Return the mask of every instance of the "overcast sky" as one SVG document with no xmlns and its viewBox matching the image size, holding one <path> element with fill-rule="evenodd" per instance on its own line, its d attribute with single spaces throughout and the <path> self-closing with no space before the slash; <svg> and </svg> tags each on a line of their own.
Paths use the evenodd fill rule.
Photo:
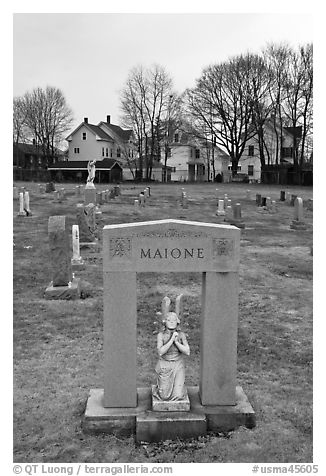
<svg viewBox="0 0 326 476">
<path fill-rule="evenodd" d="M 73 112 L 76 126 L 87 116 L 94 125 L 111 114 L 111 123 L 120 124 L 119 93 L 125 82 L 131 68 L 139 64 L 147 66 L 157 63 L 165 67 L 172 77 L 176 91 L 180 93 L 187 87 L 192 87 L 204 67 L 212 63 L 223 61 L 234 55 L 247 52 L 258 52 L 269 42 L 288 42 L 294 46 L 313 41 L 312 20 L 307 14 L 254 14 L 250 13 L 236 14 L 145 14 L 53 13 L 18 13 L 14 15 L 13 70 L 13 96 L 22 95 L 28 90 L 49 85 L 60 88 Z"/>
</svg>

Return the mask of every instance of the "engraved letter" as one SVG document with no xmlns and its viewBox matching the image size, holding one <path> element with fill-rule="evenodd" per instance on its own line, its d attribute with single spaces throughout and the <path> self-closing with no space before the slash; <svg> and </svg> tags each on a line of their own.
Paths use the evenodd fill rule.
<svg viewBox="0 0 326 476">
<path fill-rule="evenodd" d="M 141 251 L 141 256 L 139 257 L 144 258 L 148 257 L 146 258 L 151 258 L 150 254 L 150 250 L 149 248 L 146 254 L 145 252 L 142 248 Z"/>
</svg>

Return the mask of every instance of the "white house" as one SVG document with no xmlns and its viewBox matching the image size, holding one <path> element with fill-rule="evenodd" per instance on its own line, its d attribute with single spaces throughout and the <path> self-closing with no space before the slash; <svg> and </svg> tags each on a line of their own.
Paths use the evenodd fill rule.
<svg viewBox="0 0 326 476">
<path fill-rule="evenodd" d="M 283 130 L 279 126 L 275 132 L 274 126 L 270 120 L 267 120 L 264 126 L 265 154 L 266 165 L 272 165 L 276 164 L 277 150 L 277 136 L 283 139 L 282 140 L 279 146 L 280 150 L 281 163 L 293 163 L 294 145 L 296 140 L 300 139 L 301 135 L 301 128 L 283 127 Z M 249 175 L 249 180 L 260 181 L 261 177 L 261 164 L 258 137 L 257 135 L 247 141 L 245 150 L 238 163 L 238 173 Z M 231 161 L 229 164 L 229 170 L 231 170 Z"/>
<path fill-rule="evenodd" d="M 214 181 L 214 170 L 212 164 L 212 143 L 205 144 L 203 141 L 196 138 L 191 134 L 181 129 L 176 129 L 170 136 L 168 152 L 167 166 L 171 167 L 171 181 L 188 181 L 193 182 Z M 215 145 L 214 152 L 215 175 L 220 174 L 223 178 L 228 170 L 229 156 L 221 149 Z M 161 162 L 164 163 L 165 150 L 161 150 Z"/>
<path fill-rule="evenodd" d="M 69 161 L 85 161 L 94 160 L 99 161 L 108 158 L 112 158 L 122 162 L 128 157 L 133 159 L 135 152 L 134 138 L 132 130 L 124 130 L 119 126 L 112 124 L 108 114 L 106 122 L 102 121 L 97 125 L 88 123 L 88 118 L 84 118 L 84 122 L 79 125 L 66 139 L 69 145 Z"/>
</svg>

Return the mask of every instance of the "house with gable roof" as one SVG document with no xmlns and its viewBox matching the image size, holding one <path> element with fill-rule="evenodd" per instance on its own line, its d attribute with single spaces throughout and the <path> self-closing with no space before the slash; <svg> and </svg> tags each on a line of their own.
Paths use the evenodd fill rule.
<svg viewBox="0 0 326 476">
<path fill-rule="evenodd" d="M 228 170 L 229 158 L 228 154 L 215 144 L 212 148 L 212 143 L 199 138 L 182 127 L 169 131 L 169 141 L 167 165 L 171 168 L 171 181 L 192 182 L 214 181 L 216 176 L 220 175 L 221 179 L 225 181 L 228 177 Z M 164 163 L 164 157 L 165 151 L 161 150 L 161 162 Z M 213 157 L 214 153 L 215 177 L 214 176 L 214 169 L 212 165 Z"/>
<path fill-rule="evenodd" d="M 89 160 L 96 160 L 96 172 L 95 181 L 102 182 L 122 181 L 123 177 L 122 171 L 124 166 L 128 161 L 128 157 L 131 161 L 136 155 L 136 149 L 132 130 L 124 130 L 119 126 L 111 124 L 109 114 L 106 121 L 102 121 L 96 125 L 89 123 L 87 116 L 83 122 L 72 132 L 66 138 L 69 146 L 68 153 L 68 161 L 64 162 L 57 162 L 48 168 L 54 178 L 62 177 L 66 179 L 76 179 L 83 182 L 88 178 L 87 165 Z"/>
</svg>

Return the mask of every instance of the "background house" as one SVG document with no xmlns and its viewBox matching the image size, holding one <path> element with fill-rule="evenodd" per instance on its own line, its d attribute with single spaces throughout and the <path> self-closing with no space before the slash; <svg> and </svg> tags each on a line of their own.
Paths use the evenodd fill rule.
<svg viewBox="0 0 326 476">
<path fill-rule="evenodd" d="M 96 160 L 96 165 L 95 182 L 112 182 L 121 181 L 123 178 L 122 170 L 129 160 L 133 160 L 136 151 L 133 134 L 132 130 L 124 130 L 119 126 L 111 124 L 109 114 L 106 121 L 102 121 L 96 125 L 89 123 L 86 116 L 83 121 L 66 139 L 69 145 L 68 154 L 68 161 L 64 163 L 58 161 L 49 167 L 52 177 L 58 181 L 63 180 L 72 180 L 83 182 L 87 180 L 87 163 L 91 160 Z"/>
<path fill-rule="evenodd" d="M 228 169 L 229 157 L 224 151 L 215 145 L 213 146 L 211 142 L 200 139 L 193 134 L 186 131 L 181 128 L 178 128 L 170 132 L 168 144 L 168 155 L 167 164 L 171 169 L 171 181 L 186 181 L 193 182 L 214 181 L 214 168 L 212 164 L 214 155 L 215 176 L 220 175 L 222 181 L 228 174 Z M 161 161 L 164 165 L 165 153 L 164 148 L 161 152 Z"/>
</svg>

